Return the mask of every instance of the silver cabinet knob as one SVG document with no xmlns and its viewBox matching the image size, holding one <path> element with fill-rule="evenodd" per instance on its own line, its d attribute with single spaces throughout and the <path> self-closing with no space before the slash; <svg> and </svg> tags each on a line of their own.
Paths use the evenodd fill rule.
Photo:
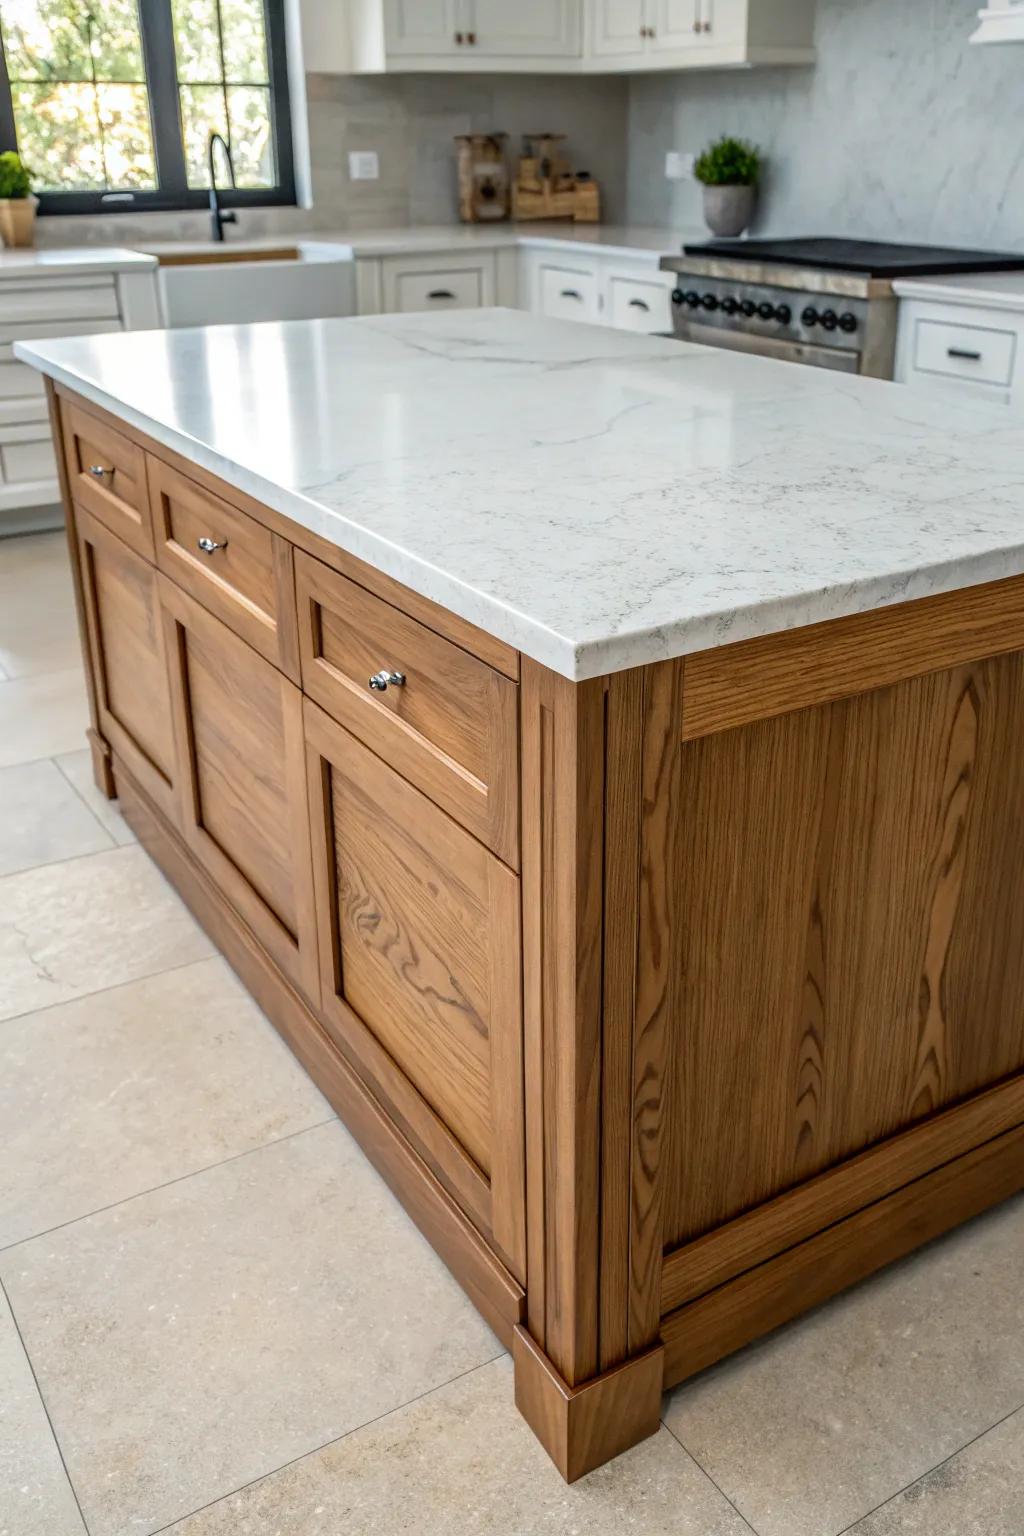
<svg viewBox="0 0 1024 1536">
<path fill-rule="evenodd" d="M 89 474 L 96 478 L 102 478 L 109 474 L 113 474 L 113 469 L 108 467 L 97 464 L 93 464 L 87 467 Z"/>
<path fill-rule="evenodd" d="M 406 679 L 403 673 L 386 670 L 380 670 L 369 678 L 368 685 L 371 690 L 385 692 L 389 685 L 397 687 L 404 686 Z"/>
<path fill-rule="evenodd" d="M 212 554 L 219 549 L 223 549 L 227 547 L 229 541 L 218 542 L 206 536 L 202 536 L 197 541 L 197 547 L 203 552 L 207 554 Z"/>
</svg>

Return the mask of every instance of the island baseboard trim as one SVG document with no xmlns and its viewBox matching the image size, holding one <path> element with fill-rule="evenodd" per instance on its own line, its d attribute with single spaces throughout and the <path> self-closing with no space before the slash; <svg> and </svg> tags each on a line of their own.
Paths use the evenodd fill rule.
<svg viewBox="0 0 1024 1536">
<path fill-rule="evenodd" d="M 307 1004 L 280 974 L 235 911 L 230 907 L 115 754 L 112 767 L 122 813 L 147 853 L 160 868 L 343 1121 L 368 1158 L 506 1348 L 511 1348 L 513 1327 L 525 1317 L 525 1292 L 499 1261 L 403 1136 L 398 1132 L 312 1014 Z"/>
<path fill-rule="evenodd" d="M 878 1144 L 702 1236 L 665 1254 L 662 1272 L 662 1314 L 668 1314 L 921 1177 L 958 1158 L 1007 1131 L 1024 1124 L 1024 1074 L 1019 1074 Z"/>
<path fill-rule="evenodd" d="M 523 1325 L 515 1327 L 512 1346 L 516 1405 L 564 1479 L 570 1483 L 657 1432 L 659 1427 L 665 1352 L 659 1344 L 574 1387 L 569 1386 Z"/>
<path fill-rule="evenodd" d="M 1017 1126 L 902 1188 L 663 1318 L 662 1327 L 665 1358 L 664 1386 L 668 1388 L 813 1307 L 1024 1188 L 1024 1126 Z"/>
</svg>

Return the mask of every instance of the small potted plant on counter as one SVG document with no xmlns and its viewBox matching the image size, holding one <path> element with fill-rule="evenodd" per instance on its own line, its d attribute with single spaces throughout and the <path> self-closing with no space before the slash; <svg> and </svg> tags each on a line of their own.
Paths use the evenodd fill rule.
<svg viewBox="0 0 1024 1536">
<path fill-rule="evenodd" d="M 0 237 L 6 246 L 25 247 L 33 245 L 34 225 L 38 200 L 32 193 L 30 176 L 16 151 L 0 152 Z"/>
<path fill-rule="evenodd" d="M 758 148 L 749 142 L 725 135 L 707 147 L 697 158 L 694 168 L 695 177 L 703 186 L 703 205 L 705 221 L 714 234 L 721 237 L 738 236 L 748 226 L 753 214 L 761 168 L 761 157 Z"/>
</svg>

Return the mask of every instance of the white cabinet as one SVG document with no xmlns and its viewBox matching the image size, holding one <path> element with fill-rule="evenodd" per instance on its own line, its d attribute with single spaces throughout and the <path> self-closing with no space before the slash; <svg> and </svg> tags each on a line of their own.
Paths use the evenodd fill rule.
<svg viewBox="0 0 1024 1536">
<path fill-rule="evenodd" d="M 671 274 L 659 271 L 655 255 L 574 251 L 567 241 L 565 249 L 524 246 L 521 252 L 520 294 L 522 307 L 550 318 L 586 321 L 644 334 L 672 331 L 670 295 L 674 280 Z"/>
<path fill-rule="evenodd" d="M 636 70 L 721 67 L 812 62 L 813 58 L 814 0 L 587 0 L 587 24 L 584 69 L 599 71 L 616 68 Z"/>
<path fill-rule="evenodd" d="M 401 56 L 442 55 L 450 52 L 457 46 L 456 37 L 462 25 L 460 14 L 462 7 L 458 0 L 384 0 L 383 18 L 386 50 L 388 54 Z"/>
<path fill-rule="evenodd" d="M 549 318 L 596 322 L 600 317 L 598 274 L 594 267 L 556 258 L 546 258 L 538 264 L 536 290 L 538 297 L 537 312 Z"/>
<path fill-rule="evenodd" d="M 356 72 L 435 70 L 466 72 L 490 69 L 562 71 L 581 62 L 582 0 L 466 0 L 349 0 L 349 24 L 351 35 L 351 68 Z"/>
<path fill-rule="evenodd" d="M 1024 408 L 1024 306 L 1020 310 L 920 298 L 903 298 L 900 303 L 895 371 L 895 379 L 938 393 Z"/>
<path fill-rule="evenodd" d="M 361 315 L 424 312 L 500 305 L 515 307 L 519 298 L 515 247 L 467 251 L 444 250 L 360 257 L 356 261 L 357 312 Z"/>
<path fill-rule="evenodd" d="M 642 277 L 610 268 L 605 272 L 606 312 L 604 316 L 606 322 L 616 328 L 643 334 L 672 332 L 671 299 L 672 281 L 667 273 L 655 272 Z"/>
<path fill-rule="evenodd" d="M 465 0 L 471 46 L 480 57 L 495 58 L 505 56 L 563 58 L 579 57 L 580 52 L 580 9 L 578 0 L 517 0 L 511 5 L 508 0 Z"/>
</svg>

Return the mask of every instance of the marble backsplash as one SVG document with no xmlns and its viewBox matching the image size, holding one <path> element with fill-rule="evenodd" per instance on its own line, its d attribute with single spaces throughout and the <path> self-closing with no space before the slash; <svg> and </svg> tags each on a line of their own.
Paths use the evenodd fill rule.
<svg viewBox="0 0 1024 1536">
<path fill-rule="evenodd" d="M 818 0 L 815 67 L 633 77 L 629 101 L 627 218 L 635 222 L 682 227 L 700 221 L 700 187 L 664 179 L 666 150 L 696 150 L 724 131 L 754 138 L 768 154 L 769 167 L 754 233 L 843 235 L 1024 250 L 1024 47 L 969 47 L 979 0 Z"/>
<path fill-rule="evenodd" d="M 628 82 L 626 78 L 425 75 L 344 77 L 312 74 L 306 77 L 313 207 L 240 210 L 239 235 L 298 234 L 305 230 L 347 230 L 456 222 L 457 208 L 453 136 L 466 132 L 505 130 L 515 150 L 523 132 L 554 131 L 568 133 L 570 155 L 578 168 L 590 170 L 602 183 L 606 221 L 620 220 L 624 216 Z M 141 240 L 207 238 L 209 224 L 206 212 L 50 217 L 39 220 L 39 244 L 137 243 Z M 380 178 L 375 181 L 351 181 L 347 172 L 349 150 L 376 149 L 380 157 Z"/>
</svg>

